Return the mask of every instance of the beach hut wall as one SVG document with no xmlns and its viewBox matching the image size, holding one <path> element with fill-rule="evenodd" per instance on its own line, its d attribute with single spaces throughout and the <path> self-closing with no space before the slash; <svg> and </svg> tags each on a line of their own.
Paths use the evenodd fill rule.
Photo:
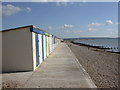
<svg viewBox="0 0 120 90">
<path fill-rule="evenodd" d="M 52 35 L 50 35 L 50 54 L 52 51 Z"/>
<path fill-rule="evenodd" d="M 47 36 L 43 35 L 44 41 L 44 61 L 46 58 L 46 37 Z"/>
<path fill-rule="evenodd" d="M 48 37 L 48 55 L 50 55 L 50 34 Z"/>
<path fill-rule="evenodd" d="M 43 45 L 42 38 L 42 34 L 38 34 L 38 38 L 39 46 L 39 59 L 40 65 L 42 63 L 43 59 L 43 50 L 42 47 L 43 49 L 42 45 L 43 47 L 42 43 Z"/>
<path fill-rule="evenodd" d="M 3 67 L 1 72 L 11 72 L 16 71 L 14 72 L 21 71 L 32 71 L 37 70 L 35 69 L 39 67 L 43 60 L 45 60 L 46 56 L 49 56 L 51 50 L 52 51 L 54 49 L 56 42 L 55 40 L 56 38 L 48 33 L 47 33 L 40 29 L 35 27 L 36 26 L 30 25 L 28 26 L 20 27 L 12 29 L 4 30 L 0 32 L 2 32 L 3 46 L 3 58 L 2 62 L 4 66 Z"/>
<path fill-rule="evenodd" d="M 42 61 L 44 61 L 44 35 L 42 35 L 42 40 L 41 38 L 42 42 L 41 40 L 42 46 Z"/>
<path fill-rule="evenodd" d="M 54 49 L 54 36 L 52 34 L 52 52 Z"/>
<path fill-rule="evenodd" d="M 52 51 L 54 48 L 54 36 L 52 34 Z"/>
<path fill-rule="evenodd" d="M 47 36 L 45 34 L 45 43 L 46 47 L 45 45 L 46 49 L 45 47 L 46 53 L 46 58 L 47 56 Z"/>
<path fill-rule="evenodd" d="M 52 49 L 54 49 L 54 36 L 52 34 Z"/>
<path fill-rule="evenodd" d="M 51 34 L 49 37 L 49 53 L 51 53 Z"/>
<path fill-rule="evenodd" d="M 48 36 L 46 36 L 46 56 L 49 56 L 49 47 Z"/>
</svg>

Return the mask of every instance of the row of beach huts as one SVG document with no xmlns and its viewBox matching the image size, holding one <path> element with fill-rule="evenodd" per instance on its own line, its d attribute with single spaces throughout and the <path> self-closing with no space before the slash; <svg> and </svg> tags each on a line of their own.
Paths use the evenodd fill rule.
<svg viewBox="0 0 120 90">
<path fill-rule="evenodd" d="M 53 35 L 32 25 L 28 25 L 30 26 L 25 26 L 12 29 L 5 30 L 1 31 L 2 33 L 2 72 L 10 72 L 27 71 L 32 71 L 36 70 L 36 68 L 40 66 L 42 62 L 46 59 L 60 42 L 60 39 Z"/>
</svg>

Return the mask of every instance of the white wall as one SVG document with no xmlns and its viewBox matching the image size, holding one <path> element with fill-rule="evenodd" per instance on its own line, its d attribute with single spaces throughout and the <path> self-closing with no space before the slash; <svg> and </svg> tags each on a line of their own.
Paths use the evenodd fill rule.
<svg viewBox="0 0 120 90">
<path fill-rule="evenodd" d="M 44 42 L 44 59 L 46 59 L 46 40 L 45 35 L 43 36 Z"/>
<path fill-rule="evenodd" d="M 54 37 L 52 39 L 53 49 L 53 51 L 55 47 L 54 46 Z"/>
<path fill-rule="evenodd" d="M 22 29 L 7 31 L 3 32 L 3 60 L 2 64 L 3 66 L 3 70 L 4 72 L 8 71 L 6 72 L 15 71 L 28 71 L 33 70 L 33 66 L 32 62 L 33 64 L 32 59 L 33 61 L 32 54 L 32 34 L 29 29 L 30 28 L 20 28 Z"/>
<path fill-rule="evenodd" d="M 47 35 L 46 38 L 47 44 L 46 42 L 47 46 L 46 44 L 47 48 L 46 47 L 47 58 L 49 55 L 49 37 Z"/>
<path fill-rule="evenodd" d="M 32 46 L 33 50 L 32 48 L 33 60 L 33 70 L 34 70 L 38 67 L 39 67 L 42 62 L 42 35 L 40 34 L 38 34 L 39 44 L 39 53 L 40 57 L 39 58 L 40 62 L 39 60 L 40 64 L 36 67 L 36 41 L 35 34 L 36 33 L 32 32 Z"/>
<path fill-rule="evenodd" d="M 52 36 L 51 34 L 49 38 L 50 38 L 49 42 L 50 40 L 50 54 L 52 51 Z"/>
<path fill-rule="evenodd" d="M 33 63 L 33 70 L 37 69 L 36 68 L 36 45 L 35 38 L 35 34 L 36 33 L 32 32 L 32 49 L 33 53 L 32 51 L 33 57 L 32 56 L 33 62 L 32 60 Z"/>
<path fill-rule="evenodd" d="M 42 59 L 42 35 L 40 34 L 38 34 L 39 42 L 39 54 L 40 58 L 39 56 L 40 64 L 41 64 L 43 60 Z"/>
</svg>

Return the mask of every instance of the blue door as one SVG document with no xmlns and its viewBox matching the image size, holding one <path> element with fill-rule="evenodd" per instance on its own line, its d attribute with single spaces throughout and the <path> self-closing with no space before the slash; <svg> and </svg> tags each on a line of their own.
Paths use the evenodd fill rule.
<svg viewBox="0 0 120 90">
<path fill-rule="evenodd" d="M 39 45 L 38 34 L 36 32 L 35 36 L 36 44 L 36 65 L 37 67 L 40 63 L 39 60 Z"/>
<path fill-rule="evenodd" d="M 44 62 L 44 36 L 42 34 L 42 59 Z"/>
</svg>

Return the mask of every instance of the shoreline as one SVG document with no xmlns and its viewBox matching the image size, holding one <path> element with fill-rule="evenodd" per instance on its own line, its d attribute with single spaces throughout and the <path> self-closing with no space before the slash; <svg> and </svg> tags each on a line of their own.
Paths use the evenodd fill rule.
<svg viewBox="0 0 120 90">
<path fill-rule="evenodd" d="M 118 52 L 110 51 L 111 48 L 106 48 L 102 46 L 94 46 L 81 43 L 73 42 L 75 41 L 70 41 L 71 43 L 82 46 L 85 46 L 89 48 L 93 48 L 102 50 L 108 52 L 113 53 L 120 54 L 120 52 Z"/>
<path fill-rule="evenodd" d="M 79 61 L 80 63 L 87 72 L 95 84 L 98 88 L 118 88 L 118 55 L 120 54 L 116 53 L 112 53 L 105 51 L 102 49 L 101 49 L 90 47 L 89 48 L 86 46 L 74 44 L 69 41 L 66 41 L 66 43 L 74 54 Z"/>
</svg>

